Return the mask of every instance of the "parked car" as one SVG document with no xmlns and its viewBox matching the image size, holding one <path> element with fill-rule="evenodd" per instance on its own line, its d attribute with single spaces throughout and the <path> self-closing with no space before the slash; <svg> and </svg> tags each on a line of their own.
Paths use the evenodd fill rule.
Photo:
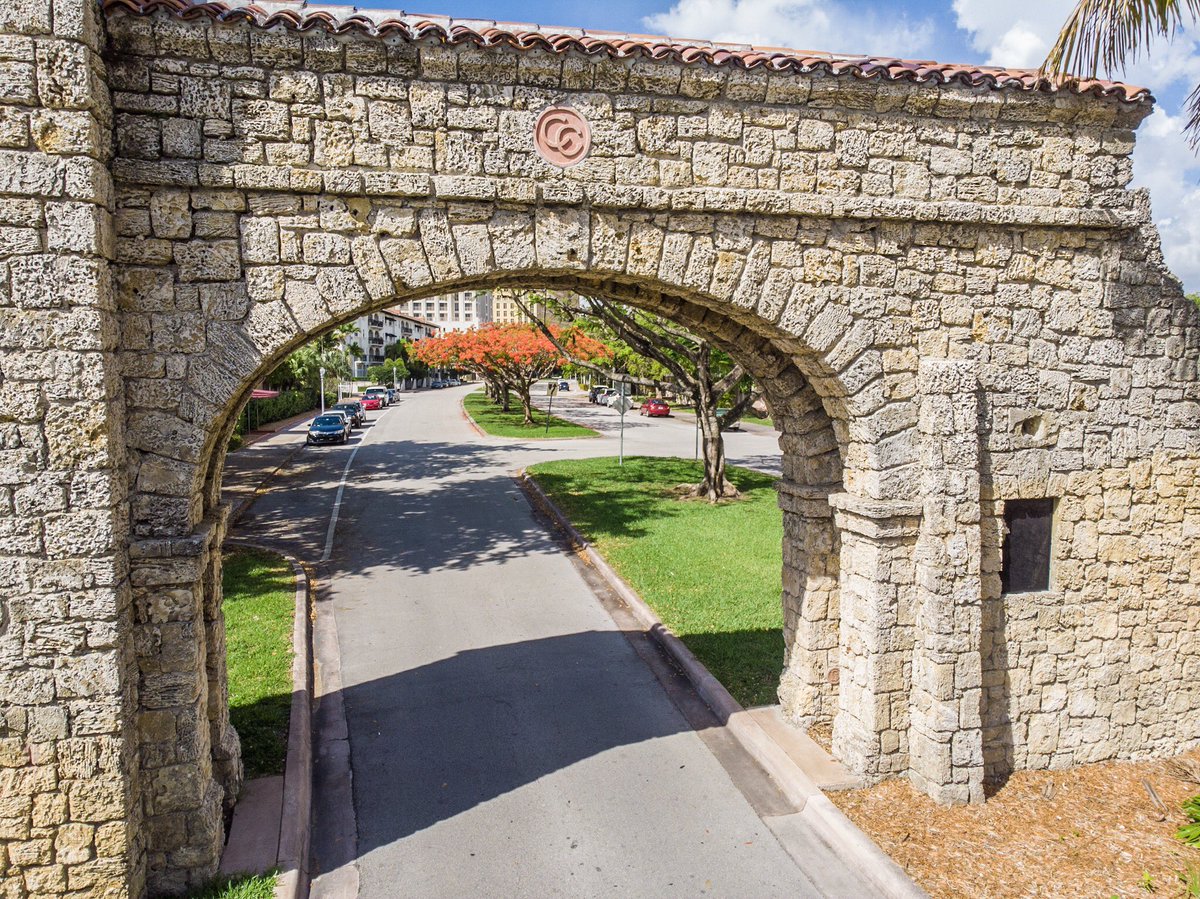
<svg viewBox="0 0 1200 899">
<path fill-rule="evenodd" d="M 669 417 L 671 413 L 670 406 L 666 401 L 660 398 L 651 398 L 642 403 L 639 409 L 639 415 L 650 417 Z"/>
<path fill-rule="evenodd" d="M 616 388 L 608 387 L 593 388 L 596 392 L 595 397 L 591 402 L 602 405 L 608 405 L 609 397 L 616 395 Z"/>
<path fill-rule="evenodd" d="M 361 400 L 361 404 L 364 410 L 379 410 L 383 408 L 384 404 L 383 398 L 378 394 L 374 394 L 367 392 Z"/>
<path fill-rule="evenodd" d="M 606 388 L 602 386 L 594 385 L 588 389 L 588 401 L 594 404 L 598 402 L 598 397 Z"/>
<path fill-rule="evenodd" d="M 362 404 L 356 401 L 349 401 L 339 403 L 333 406 L 332 410 L 344 411 L 350 418 L 352 427 L 361 427 L 365 421 L 365 417 Z"/>
<path fill-rule="evenodd" d="M 317 416 L 310 425 L 306 438 L 306 445 L 310 445 L 330 443 L 345 444 L 349 438 L 349 426 L 348 419 L 342 414 L 327 413 Z"/>
<path fill-rule="evenodd" d="M 461 386 L 462 383 L 460 379 L 456 377 L 453 377 L 446 380 L 445 383 L 447 387 L 452 387 Z"/>
<path fill-rule="evenodd" d="M 558 390 L 561 392 L 566 392 L 570 390 L 570 383 L 566 380 L 560 380 L 558 383 Z"/>
<path fill-rule="evenodd" d="M 435 379 L 431 381 L 430 386 L 433 389 L 440 389 L 444 388 L 448 385 L 444 380 L 440 379 Z"/>
<path fill-rule="evenodd" d="M 371 396 L 377 397 L 385 408 L 388 404 L 388 388 L 380 386 L 368 387 L 364 392 L 364 399 Z"/>
</svg>

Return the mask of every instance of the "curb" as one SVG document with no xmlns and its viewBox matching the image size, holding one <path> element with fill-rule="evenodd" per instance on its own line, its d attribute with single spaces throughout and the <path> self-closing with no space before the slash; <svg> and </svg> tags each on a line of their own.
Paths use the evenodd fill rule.
<svg viewBox="0 0 1200 899">
<path fill-rule="evenodd" d="M 312 593 L 310 579 L 302 563 L 289 554 L 271 546 L 235 538 L 224 542 L 227 547 L 255 549 L 280 555 L 291 565 L 295 579 L 292 680 L 293 684 L 276 866 L 279 871 L 274 892 L 275 899 L 306 899 L 309 892 L 309 873 L 308 866 L 311 829 L 313 768 L 312 733 Z"/>
<path fill-rule="evenodd" d="M 459 405 L 460 412 L 463 418 L 477 435 L 481 437 L 487 437 L 489 436 L 475 421 L 466 409 L 465 404 L 465 398 L 475 391 L 469 391 L 460 398 Z"/>
<path fill-rule="evenodd" d="M 671 630 L 667 628 L 640 596 L 629 586 L 571 523 L 535 481 L 523 469 L 517 473 L 517 479 L 531 505 L 547 514 L 568 537 L 576 551 L 595 569 L 626 604 L 636 619 L 681 669 L 696 691 L 744 749 L 769 775 L 798 812 L 839 856 L 857 867 L 880 891 L 879 895 L 899 899 L 928 899 L 927 894 L 900 867 L 824 795 L 822 791 L 728 692 Z"/>
</svg>

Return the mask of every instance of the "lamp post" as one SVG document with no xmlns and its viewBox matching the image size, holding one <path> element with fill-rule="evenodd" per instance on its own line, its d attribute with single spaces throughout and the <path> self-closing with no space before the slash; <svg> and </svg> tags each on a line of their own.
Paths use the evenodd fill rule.
<svg viewBox="0 0 1200 899">
<path fill-rule="evenodd" d="M 326 368 L 322 367 L 319 369 L 320 387 L 320 404 L 321 414 L 325 414 L 325 399 L 324 380 L 326 372 Z"/>
</svg>

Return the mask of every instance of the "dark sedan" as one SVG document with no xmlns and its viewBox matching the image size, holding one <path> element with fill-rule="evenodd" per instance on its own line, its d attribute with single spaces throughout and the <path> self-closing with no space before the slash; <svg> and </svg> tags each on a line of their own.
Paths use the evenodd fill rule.
<svg viewBox="0 0 1200 899">
<path fill-rule="evenodd" d="M 358 402 L 342 402 L 333 406 L 332 409 L 345 412 L 350 419 L 353 427 L 361 427 L 365 421 L 365 415 L 362 405 Z"/>
<path fill-rule="evenodd" d="M 306 445 L 334 443 L 343 445 L 349 438 L 349 419 L 342 415 L 320 415 L 314 419 L 309 428 L 306 440 Z"/>
</svg>

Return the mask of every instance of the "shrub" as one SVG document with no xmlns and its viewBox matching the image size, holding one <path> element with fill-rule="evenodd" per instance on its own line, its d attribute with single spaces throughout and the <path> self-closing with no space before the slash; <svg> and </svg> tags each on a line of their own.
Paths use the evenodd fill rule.
<svg viewBox="0 0 1200 899">
<path fill-rule="evenodd" d="M 245 411 L 240 415 L 234 434 L 239 436 L 247 433 L 251 426 L 256 427 L 304 413 L 318 407 L 318 391 L 304 389 L 283 391 L 276 397 L 267 399 L 251 399 Z M 327 395 L 327 404 L 337 401 L 331 396 Z"/>
</svg>

